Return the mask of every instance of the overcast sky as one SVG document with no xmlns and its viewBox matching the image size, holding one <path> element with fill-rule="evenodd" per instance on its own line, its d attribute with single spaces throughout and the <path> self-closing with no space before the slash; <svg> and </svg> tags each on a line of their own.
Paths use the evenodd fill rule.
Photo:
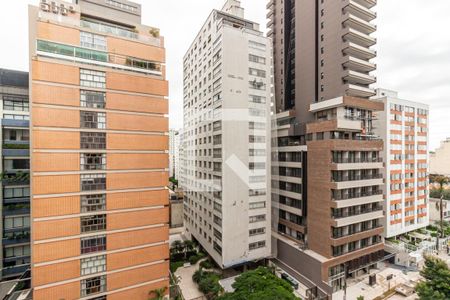
<svg viewBox="0 0 450 300">
<path fill-rule="evenodd" d="M 400 98 L 427 103 L 431 106 L 431 131 L 430 136 L 431 150 L 439 146 L 440 141 L 450 136 L 450 18 L 448 14 L 450 10 L 450 0 L 378 0 L 377 10 L 378 42 L 377 72 L 378 82 L 376 86 L 399 91 Z M 161 33 L 165 36 L 167 53 L 167 75 L 170 82 L 170 126 L 176 128 L 182 127 L 182 57 L 212 9 L 221 7 L 225 0 L 135 0 L 143 5 L 143 23 L 149 25 L 161 28 Z M 0 13 L 0 67 L 28 71 L 27 4 L 38 4 L 39 0 L 11 0 L 1 6 Z M 266 17 L 266 0 L 241 0 L 246 10 L 246 18 L 261 23 L 261 28 L 265 31 Z"/>
</svg>

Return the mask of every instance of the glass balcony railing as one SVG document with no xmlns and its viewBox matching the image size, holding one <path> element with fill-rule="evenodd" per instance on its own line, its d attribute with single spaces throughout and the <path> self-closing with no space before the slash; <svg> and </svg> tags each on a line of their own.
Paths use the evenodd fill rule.
<svg viewBox="0 0 450 300">
<path fill-rule="evenodd" d="M 40 51 L 66 56 L 75 57 L 91 60 L 104 62 L 108 62 L 108 53 L 104 52 L 82 48 L 75 47 L 46 41 L 38 40 L 37 43 L 37 50 Z"/>
<path fill-rule="evenodd" d="M 42 52 L 69 57 L 89 60 L 94 62 L 114 64 L 116 66 L 123 66 L 124 69 L 131 68 L 136 71 L 143 70 L 152 72 L 161 73 L 161 64 L 131 57 L 112 54 L 105 52 L 62 44 L 41 40 L 37 40 L 37 50 Z"/>
<path fill-rule="evenodd" d="M 130 39 L 137 40 L 157 46 L 161 46 L 161 41 L 158 37 L 146 36 L 132 30 L 110 24 L 103 23 L 98 21 L 84 19 L 80 21 L 80 27 L 85 28 L 102 33 L 109 34 Z"/>
<path fill-rule="evenodd" d="M 138 39 L 138 35 L 136 32 L 129 30 L 116 26 L 108 24 L 96 22 L 89 20 L 81 20 L 80 22 L 80 26 L 86 28 L 96 31 L 119 36 L 132 39 Z"/>
</svg>

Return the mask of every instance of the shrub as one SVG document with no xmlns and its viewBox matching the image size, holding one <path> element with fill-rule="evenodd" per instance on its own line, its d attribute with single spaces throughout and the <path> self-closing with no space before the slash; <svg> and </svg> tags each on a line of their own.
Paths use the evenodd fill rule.
<svg viewBox="0 0 450 300">
<path fill-rule="evenodd" d="M 208 260 L 203 261 L 200 263 L 200 267 L 204 268 L 205 269 L 212 269 L 214 266 L 212 262 L 208 259 Z"/>
<path fill-rule="evenodd" d="M 191 256 L 189 259 L 189 261 L 191 265 L 195 265 L 202 257 L 198 255 L 193 255 L 195 256 Z"/>
<path fill-rule="evenodd" d="M 184 262 L 182 261 L 178 261 L 176 262 L 171 262 L 170 265 L 170 271 L 173 273 L 175 273 L 178 268 L 183 266 L 184 264 Z"/>
</svg>

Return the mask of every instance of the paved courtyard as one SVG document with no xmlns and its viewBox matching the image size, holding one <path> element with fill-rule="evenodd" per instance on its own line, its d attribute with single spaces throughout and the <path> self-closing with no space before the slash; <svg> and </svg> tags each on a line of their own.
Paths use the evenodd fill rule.
<svg viewBox="0 0 450 300">
<path fill-rule="evenodd" d="M 179 279 L 179 288 L 181 289 L 183 296 L 185 300 L 198 300 L 205 299 L 203 293 L 199 291 L 197 285 L 192 279 L 193 274 L 199 269 L 200 262 L 196 263 L 198 264 L 192 266 L 186 267 L 182 267 L 178 268 L 174 275 Z"/>
</svg>

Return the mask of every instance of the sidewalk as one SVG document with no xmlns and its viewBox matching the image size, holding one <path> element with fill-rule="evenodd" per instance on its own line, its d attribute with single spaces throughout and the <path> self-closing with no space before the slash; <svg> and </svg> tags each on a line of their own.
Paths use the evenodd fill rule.
<svg viewBox="0 0 450 300">
<path fill-rule="evenodd" d="M 175 272 L 175 276 L 179 279 L 179 287 L 182 293 L 185 300 L 196 300 L 205 299 L 203 293 L 199 291 L 196 283 L 192 279 L 193 274 L 199 269 L 199 263 L 205 259 L 203 259 L 195 265 L 188 267 L 181 267 Z"/>
</svg>

